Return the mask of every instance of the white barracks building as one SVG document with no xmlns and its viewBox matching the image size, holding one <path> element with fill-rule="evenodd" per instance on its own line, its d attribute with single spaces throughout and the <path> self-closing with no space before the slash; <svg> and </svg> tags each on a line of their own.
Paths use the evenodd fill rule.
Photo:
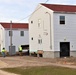
<svg viewBox="0 0 76 75">
<path fill-rule="evenodd" d="M 11 36 L 10 31 L 11 33 L 10 26 L 11 24 L 9 23 L 5 23 L 1 22 L 3 23 L 0 22 L 0 53 L 2 49 L 4 46 L 7 51 L 13 53 L 11 54 L 16 54 L 17 50 L 18 52 L 18 47 L 21 46 L 29 45 L 29 34 L 28 23 L 12 23 L 12 38 L 11 40 Z M 12 42 L 13 49 L 10 51 L 10 48 Z"/>
<path fill-rule="evenodd" d="M 76 6 L 72 5 L 66 5 L 50 4 L 39 4 L 35 10 L 32 14 L 30 18 L 29 19 L 29 39 L 30 49 L 30 53 L 34 52 L 38 53 L 36 52 L 40 51 L 38 50 L 43 51 L 42 54 L 44 58 L 49 58 L 64 57 L 68 57 L 72 56 L 76 57 Z"/>
</svg>

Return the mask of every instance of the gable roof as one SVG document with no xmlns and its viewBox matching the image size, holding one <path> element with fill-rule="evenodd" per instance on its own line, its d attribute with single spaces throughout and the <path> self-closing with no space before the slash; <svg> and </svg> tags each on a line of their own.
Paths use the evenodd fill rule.
<svg viewBox="0 0 76 75">
<path fill-rule="evenodd" d="M 40 4 L 54 11 L 63 12 L 76 12 L 76 6 L 74 5 L 65 5 L 53 4 L 44 4 L 42 3 Z"/>
<path fill-rule="evenodd" d="M 21 29 L 28 29 L 28 23 L 12 23 L 12 28 Z M 10 23 L 6 23 L 0 22 L 1 25 L 5 28 L 10 28 Z"/>
</svg>

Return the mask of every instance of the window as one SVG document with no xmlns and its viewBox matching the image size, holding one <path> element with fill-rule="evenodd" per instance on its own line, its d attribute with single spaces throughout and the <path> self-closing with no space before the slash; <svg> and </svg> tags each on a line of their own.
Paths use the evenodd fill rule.
<svg viewBox="0 0 76 75">
<path fill-rule="evenodd" d="M 60 24 L 65 24 L 65 16 L 60 16 Z"/>
<path fill-rule="evenodd" d="M 24 31 L 21 31 L 20 34 L 22 36 L 24 36 Z"/>
<path fill-rule="evenodd" d="M 33 40 L 33 37 L 30 39 Z"/>
<path fill-rule="evenodd" d="M 38 19 L 38 27 L 41 27 L 41 19 Z"/>
<path fill-rule="evenodd" d="M 31 21 L 31 24 L 33 24 L 33 21 Z"/>
<path fill-rule="evenodd" d="M 40 23 L 38 23 L 38 27 L 40 27 Z"/>
<path fill-rule="evenodd" d="M 42 44 L 42 39 L 38 39 L 38 44 Z"/>
<path fill-rule="evenodd" d="M 13 32 L 11 31 L 9 31 L 9 36 L 13 36 Z"/>
</svg>

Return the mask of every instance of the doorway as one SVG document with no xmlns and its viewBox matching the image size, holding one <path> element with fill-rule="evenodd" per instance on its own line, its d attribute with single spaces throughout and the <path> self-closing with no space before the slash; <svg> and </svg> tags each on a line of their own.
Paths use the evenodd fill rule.
<svg viewBox="0 0 76 75">
<path fill-rule="evenodd" d="M 70 42 L 60 42 L 60 57 L 69 57 L 70 55 Z"/>
</svg>

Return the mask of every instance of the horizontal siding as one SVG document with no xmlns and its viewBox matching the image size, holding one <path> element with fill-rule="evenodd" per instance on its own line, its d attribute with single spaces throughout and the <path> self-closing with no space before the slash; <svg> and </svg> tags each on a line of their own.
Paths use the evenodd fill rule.
<svg viewBox="0 0 76 75">
<path fill-rule="evenodd" d="M 16 45 L 16 49 L 18 52 L 18 47 L 21 45 L 25 45 L 29 44 L 29 31 L 27 30 L 13 30 L 12 43 L 15 47 Z M 9 49 L 10 41 L 9 30 L 6 30 L 5 35 L 5 46 L 8 51 Z M 20 36 L 20 31 L 24 31 L 24 36 Z"/>
<path fill-rule="evenodd" d="M 43 6 L 40 6 L 41 8 L 35 12 L 33 14 L 30 18 L 29 21 L 29 40 L 30 48 L 30 52 L 36 51 L 39 50 L 50 51 L 50 18 L 52 17 L 52 12 L 49 11 L 52 11 Z M 41 35 L 42 43 L 43 44 L 38 44 L 39 35 Z M 38 19 L 42 20 L 41 21 L 41 25 L 42 26 L 38 27 Z M 47 13 L 45 12 L 49 12 L 51 15 L 50 15 Z M 33 24 L 31 24 L 31 21 L 33 21 Z M 33 40 L 30 39 L 33 37 Z M 48 33 L 48 35 L 45 34 Z M 51 23 L 52 23 L 52 22 L 51 21 Z"/>
<path fill-rule="evenodd" d="M 76 50 L 76 14 L 58 14 L 54 13 L 54 42 L 55 50 L 60 51 L 60 47 L 59 43 L 62 42 L 70 42 L 70 50 Z M 59 22 L 59 16 L 65 16 L 65 25 L 60 25 Z"/>
</svg>

